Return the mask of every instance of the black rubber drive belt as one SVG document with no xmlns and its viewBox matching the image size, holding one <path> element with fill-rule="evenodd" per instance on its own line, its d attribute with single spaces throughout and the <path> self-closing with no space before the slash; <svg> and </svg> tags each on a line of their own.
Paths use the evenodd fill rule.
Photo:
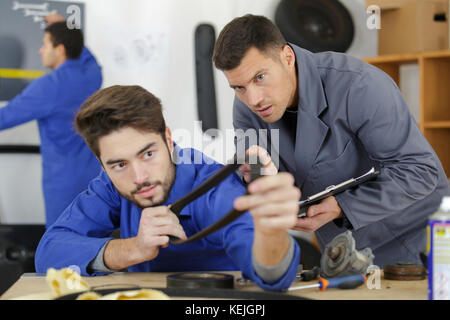
<svg viewBox="0 0 450 320">
<path fill-rule="evenodd" d="M 195 189 L 176 201 L 171 205 L 170 210 L 178 216 L 183 208 L 188 204 L 196 199 L 218 184 L 235 171 L 245 162 L 237 160 L 237 157 L 235 156 L 232 163 L 227 164 L 219 170 L 212 176 Z M 184 240 L 178 238 L 173 236 L 169 236 L 170 242 L 175 245 L 192 242 L 200 239 L 220 229 L 236 219 L 246 211 L 241 211 L 233 209 L 216 222 L 213 224 Z M 256 164 L 250 164 L 250 170 L 251 182 L 261 176 L 261 172 L 262 166 L 258 158 Z"/>
</svg>

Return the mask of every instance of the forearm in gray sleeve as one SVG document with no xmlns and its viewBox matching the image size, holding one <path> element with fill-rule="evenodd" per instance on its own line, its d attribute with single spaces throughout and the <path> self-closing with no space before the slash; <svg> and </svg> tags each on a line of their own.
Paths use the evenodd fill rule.
<svg viewBox="0 0 450 320">
<path fill-rule="evenodd" d="M 103 257 L 105 249 L 109 241 L 104 244 L 104 245 L 100 250 L 97 255 L 89 264 L 88 268 L 87 268 L 89 273 L 95 273 L 93 272 L 104 273 L 110 273 L 115 272 L 115 270 L 109 269 L 104 263 Z"/>
<path fill-rule="evenodd" d="M 290 243 L 288 251 L 283 259 L 279 264 L 272 266 L 266 266 L 259 263 L 255 257 L 252 251 L 252 261 L 253 267 L 260 278 L 266 283 L 271 284 L 276 282 L 285 274 L 289 267 L 291 263 L 294 256 L 294 251 L 295 247 L 293 238 L 290 235 Z"/>
</svg>

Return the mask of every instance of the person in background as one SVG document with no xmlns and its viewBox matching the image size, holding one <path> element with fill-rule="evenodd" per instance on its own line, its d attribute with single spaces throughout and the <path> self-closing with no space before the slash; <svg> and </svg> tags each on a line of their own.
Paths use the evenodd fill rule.
<svg viewBox="0 0 450 320">
<path fill-rule="evenodd" d="M 299 262 L 300 247 L 286 231 L 295 225 L 298 211 L 299 189 L 293 186 L 294 179 L 290 173 L 281 173 L 260 177 L 248 185 L 249 195 L 244 195 L 246 190 L 237 174 L 233 174 L 185 207 L 178 217 L 170 210 L 170 205 L 194 189 L 222 167 L 196 150 L 182 149 L 173 142 L 170 130 L 165 124 L 160 100 L 140 86 L 113 86 L 98 91 L 84 103 L 76 117 L 77 128 L 99 160 L 104 171 L 90 183 L 88 189 L 77 197 L 43 236 L 36 251 L 35 263 L 37 272 L 45 272 L 50 268 L 62 268 L 70 266 L 78 266 L 82 275 L 100 275 L 124 269 L 133 272 L 203 271 L 238 270 L 261 287 L 268 290 L 280 290 L 288 288 L 295 278 Z M 248 211 L 221 229 L 199 240 L 189 243 L 177 245 L 169 243 L 169 235 L 184 239 L 215 223 L 234 206 L 237 210 Z M 112 239 L 111 232 L 120 227 L 120 239 Z"/>
<path fill-rule="evenodd" d="M 265 16 L 246 15 L 234 19 L 223 28 L 215 44 L 213 59 L 216 68 L 222 70 L 234 92 L 233 119 L 237 143 L 247 143 L 245 135 L 239 134 L 248 130 L 278 130 L 279 141 L 272 141 L 270 135 L 267 144 L 258 146 L 279 161 L 279 170 L 292 173 L 304 199 L 325 189 L 361 175 L 373 167 L 380 169 L 380 174 L 374 180 L 325 199 L 308 209 L 307 217 L 298 219 L 295 229 L 315 233 L 321 250 L 338 234 L 352 230 L 358 250 L 369 246 L 375 254 L 375 264 L 382 266 L 402 261 L 421 263 L 420 253 L 425 251 L 427 218 L 439 207 L 442 197 L 450 191 L 441 162 L 419 129 L 394 81 L 381 70 L 347 54 L 332 52 L 313 53 L 287 42 L 277 27 Z"/>
<path fill-rule="evenodd" d="M 40 149 L 42 160 L 42 181 L 46 218 L 46 227 L 49 227 L 80 192 L 86 189 L 89 181 L 100 173 L 100 167 L 96 158 L 74 128 L 74 116 L 83 101 L 101 87 L 102 81 L 101 68 L 94 57 L 84 45 L 83 34 L 81 30 L 68 28 L 62 16 L 53 14 L 46 17 L 47 27 L 44 34 L 42 46 L 39 51 L 44 66 L 50 68 L 52 72 L 35 80 L 5 106 L 0 109 L 0 130 L 7 129 L 32 120 L 37 120 L 41 142 Z"/>
</svg>

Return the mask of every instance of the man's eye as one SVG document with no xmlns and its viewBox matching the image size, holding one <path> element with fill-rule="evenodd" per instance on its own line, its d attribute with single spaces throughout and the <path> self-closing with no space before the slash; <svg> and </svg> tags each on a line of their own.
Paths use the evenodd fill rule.
<svg viewBox="0 0 450 320">
<path fill-rule="evenodd" d="M 257 81 L 262 81 L 265 77 L 265 75 L 263 74 L 259 74 L 261 75 L 257 75 L 256 78 Z"/>
<path fill-rule="evenodd" d="M 148 158 L 152 156 L 153 154 L 153 152 L 151 151 L 149 151 L 144 154 L 144 158 Z"/>
<path fill-rule="evenodd" d="M 123 162 L 121 162 L 116 164 L 111 168 L 114 170 L 119 170 L 125 167 L 126 164 Z"/>
</svg>

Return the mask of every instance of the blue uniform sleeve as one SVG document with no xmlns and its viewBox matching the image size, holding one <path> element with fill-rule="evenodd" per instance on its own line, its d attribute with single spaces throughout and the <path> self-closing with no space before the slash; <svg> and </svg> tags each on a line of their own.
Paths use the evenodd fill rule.
<svg viewBox="0 0 450 320">
<path fill-rule="evenodd" d="M 71 266 L 77 266 L 83 275 L 97 275 L 103 273 L 95 273 L 89 274 L 88 269 L 89 263 L 95 258 L 106 242 L 112 239 L 111 234 L 113 230 L 119 227 L 120 219 L 120 198 L 110 181 L 106 179 L 106 175 L 103 171 L 99 176 L 91 182 L 87 190 L 79 195 L 50 228 L 46 231 L 39 244 L 36 252 L 35 261 L 36 271 L 40 273 L 45 273 L 49 267 L 58 269 Z"/>
<path fill-rule="evenodd" d="M 36 79 L 19 94 L 12 99 L 6 106 L 0 109 L 0 130 L 7 129 L 29 121 L 41 119 L 45 118 L 53 114 L 58 107 L 60 102 L 58 96 L 61 92 L 60 88 L 62 84 L 56 82 L 56 78 L 49 74 Z M 86 67 L 93 65 L 97 65 L 96 59 L 86 47 L 83 47 L 82 53 L 78 59 L 81 64 Z"/>
<path fill-rule="evenodd" d="M 256 271 L 253 262 L 253 255 L 252 251 L 254 235 L 253 219 L 247 211 L 240 217 L 222 229 L 216 236 L 221 236 L 221 240 L 226 252 L 233 262 L 242 272 L 243 276 L 254 281 L 255 284 L 266 290 L 277 291 L 287 289 L 295 279 L 300 259 L 300 249 L 296 241 L 293 241 L 294 247 L 292 258 L 286 271 L 278 280 L 271 279 L 270 283 L 266 282 Z M 220 184 L 211 192 L 208 195 L 206 208 L 201 209 L 209 213 L 205 216 L 211 219 L 204 222 L 209 225 L 221 218 L 216 215 L 225 213 L 232 209 L 233 204 L 232 200 L 244 194 L 245 188 L 238 176 L 234 174 Z"/>
<path fill-rule="evenodd" d="M 6 129 L 33 120 L 44 118 L 50 115 L 56 106 L 57 98 L 56 84 L 54 84 L 50 76 L 46 75 L 34 81 L 18 95 L 11 100 L 6 106 L 0 109 L 0 130 Z"/>
</svg>

